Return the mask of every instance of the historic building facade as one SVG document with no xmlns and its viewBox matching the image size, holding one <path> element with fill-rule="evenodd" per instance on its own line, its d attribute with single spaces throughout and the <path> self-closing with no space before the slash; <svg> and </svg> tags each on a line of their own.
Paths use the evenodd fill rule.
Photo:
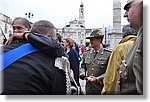
<svg viewBox="0 0 150 102">
<path fill-rule="evenodd" d="M 0 33 L 1 39 L 3 39 L 5 35 L 6 39 L 10 38 L 9 37 L 12 33 L 12 25 L 11 27 L 12 20 L 9 18 L 11 17 L 9 17 L 4 14 L 0 13 Z M 2 43 L 2 40 L 1 41 L 0 43 Z"/>
<path fill-rule="evenodd" d="M 81 3 L 79 10 L 79 20 L 76 20 L 76 19 L 72 21 L 70 21 L 68 25 L 64 25 L 66 26 L 62 29 L 62 37 L 65 38 L 71 38 L 77 43 L 80 45 L 85 45 L 86 37 L 85 20 L 84 22 L 84 5 Z"/>
</svg>

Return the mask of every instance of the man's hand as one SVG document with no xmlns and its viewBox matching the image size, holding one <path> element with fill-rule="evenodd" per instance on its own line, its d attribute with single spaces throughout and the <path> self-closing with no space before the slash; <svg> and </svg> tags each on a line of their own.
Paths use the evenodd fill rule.
<svg viewBox="0 0 150 102">
<path fill-rule="evenodd" d="M 85 79 L 85 74 L 83 73 L 82 72 L 79 76 L 80 79 L 83 80 Z"/>
<path fill-rule="evenodd" d="M 29 35 L 29 31 L 26 31 L 24 33 L 13 33 L 13 35 L 6 41 L 5 45 L 8 45 L 12 43 L 14 38 L 18 38 L 18 39 L 25 39 L 28 40 L 28 37 L 27 37 Z M 24 33 L 26 33 L 25 36 L 23 37 Z M 24 38 L 25 37 L 25 38 Z"/>
<path fill-rule="evenodd" d="M 5 43 L 5 45 L 8 45 L 12 43 L 14 36 L 12 35 Z"/>
<path fill-rule="evenodd" d="M 5 45 L 8 45 L 12 43 L 14 38 L 24 39 L 23 38 L 23 33 L 13 33 L 13 35 L 11 35 L 11 37 L 6 41 Z"/>
<path fill-rule="evenodd" d="M 93 76 L 88 76 L 90 77 L 86 77 L 86 81 L 90 83 L 94 83 L 92 84 L 96 83 L 97 79 L 97 77 Z"/>
<path fill-rule="evenodd" d="M 13 36 L 20 39 L 23 39 L 23 33 L 14 33 Z"/>
</svg>

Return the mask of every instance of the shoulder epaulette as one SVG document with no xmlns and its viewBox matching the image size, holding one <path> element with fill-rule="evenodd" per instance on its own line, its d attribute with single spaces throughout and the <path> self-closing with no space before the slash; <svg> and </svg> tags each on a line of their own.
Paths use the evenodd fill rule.
<svg viewBox="0 0 150 102">
<path fill-rule="evenodd" d="M 105 47 L 104 51 L 111 52 L 113 51 L 110 49 L 106 49 Z"/>
</svg>

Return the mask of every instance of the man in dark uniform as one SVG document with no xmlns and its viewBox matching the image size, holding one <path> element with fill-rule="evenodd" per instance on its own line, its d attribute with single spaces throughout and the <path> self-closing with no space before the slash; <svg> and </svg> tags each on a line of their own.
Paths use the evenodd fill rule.
<svg viewBox="0 0 150 102">
<path fill-rule="evenodd" d="M 64 51 L 60 44 L 52 40 L 52 38 L 55 38 L 55 29 L 54 25 L 50 22 L 48 21 L 42 20 L 35 23 L 32 28 L 31 31 L 35 33 L 39 33 L 35 39 L 38 39 L 38 36 L 40 36 L 40 34 L 44 34 L 43 38 L 47 36 L 49 36 L 52 42 L 50 44 L 48 41 L 48 49 L 52 48 L 50 49 L 52 50 L 47 51 L 48 53 L 45 52 L 45 49 L 41 49 L 36 52 L 31 53 L 19 59 L 13 63 L 11 64 L 2 71 L 4 74 L 4 86 L 2 94 L 9 95 L 15 95 L 13 94 L 22 95 L 32 94 L 49 95 L 59 95 L 66 94 L 66 78 L 65 71 L 56 67 L 55 66 L 55 59 L 56 57 L 60 57 L 64 55 Z M 23 41 L 22 43 L 16 43 L 8 45 L 3 46 L 4 52 L 9 52 L 9 51 L 21 46 L 28 42 Z M 33 43 L 42 48 L 42 44 L 37 42 L 38 43 L 34 42 Z M 29 40 L 31 36 L 32 37 L 31 35 L 29 38 Z M 20 53 L 22 52 L 17 52 Z M 51 48 L 50 46 L 51 44 Z"/>
<path fill-rule="evenodd" d="M 124 8 L 126 10 L 125 17 L 129 20 L 130 26 L 138 32 L 137 34 L 137 38 L 132 47 L 122 62 L 120 69 L 120 78 L 117 83 L 116 90 L 116 94 L 121 94 L 132 95 L 130 94 L 138 95 L 136 94 L 142 95 L 143 93 L 143 0 L 128 0 L 127 3 Z"/>
<path fill-rule="evenodd" d="M 84 53 L 83 55 L 82 62 L 80 70 L 80 78 L 82 79 L 86 79 L 86 94 L 89 95 L 100 95 L 101 93 L 101 91 L 103 87 L 103 75 L 105 72 L 107 64 L 107 61 L 111 52 L 107 50 L 102 47 L 102 42 L 104 35 L 103 36 L 99 29 L 97 29 L 93 31 L 87 39 L 90 39 L 90 43 L 92 48 L 91 50 Z"/>
</svg>

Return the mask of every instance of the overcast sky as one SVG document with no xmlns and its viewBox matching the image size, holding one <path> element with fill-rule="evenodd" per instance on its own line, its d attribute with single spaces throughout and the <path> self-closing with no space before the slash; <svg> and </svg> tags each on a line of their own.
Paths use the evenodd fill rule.
<svg viewBox="0 0 150 102">
<path fill-rule="evenodd" d="M 113 0 L 0 0 L 0 11 L 8 16 L 12 19 L 13 19 L 20 16 L 23 17 L 25 17 L 25 13 L 31 12 L 35 16 L 30 20 L 33 22 L 43 19 L 51 21 L 56 27 L 61 28 L 65 26 L 65 24 L 68 24 L 69 22 L 70 21 L 75 19 L 75 17 L 78 21 L 79 15 L 79 8 L 82 1 L 84 5 L 85 23 L 86 28 L 93 28 L 107 26 L 112 25 L 113 19 L 112 14 L 113 16 Z M 123 14 L 124 12 L 123 7 L 126 2 L 126 0 L 121 0 L 122 4 L 121 3 L 122 14 L 121 12 L 122 20 L 122 24 L 127 24 L 128 22 L 123 18 Z"/>
</svg>

